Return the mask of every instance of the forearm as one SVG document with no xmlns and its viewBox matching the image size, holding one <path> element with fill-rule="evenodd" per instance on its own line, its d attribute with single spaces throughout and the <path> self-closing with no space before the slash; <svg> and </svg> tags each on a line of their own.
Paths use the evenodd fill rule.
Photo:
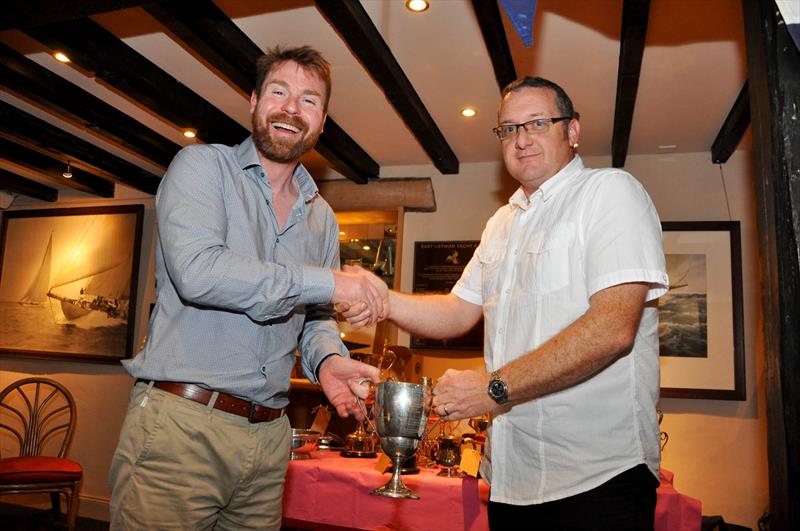
<svg viewBox="0 0 800 531">
<path fill-rule="evenodd" d="M 632 348 L 644 304 L 644 298 L 647 288 L 643 283 L 611 287 L 606 294 L 600 295 L 587 312 L 557 335 L 537 349 L 513 361 L 500 369 L 500 376 L 508 383 L 509 399 L 513 402 L 523 402 L 576 385 L 598 373 L 621 356 L 628 354 Z"/>
<path fill-rule="evenodd" d="M 441 339 L 457 337 L 469 331 L 478 321 L 482 312 L 481 307 L 467 302 L 452 294 L 414 295 L 391 291 L 389 295 L 389 319 L 401 328 L 415 335 L 435 339 Z"/>
</svg>

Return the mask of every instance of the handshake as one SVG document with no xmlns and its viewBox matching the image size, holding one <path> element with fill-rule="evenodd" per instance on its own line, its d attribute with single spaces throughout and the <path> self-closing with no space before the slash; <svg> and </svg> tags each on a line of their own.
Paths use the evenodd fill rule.
<svg viewBox="0 0 800 531">
<path fill-rule="evenodd" d="M 383 280 L 363 268 L 356 266 L 345 265 L 341 271 L 334 271 L 335 287 L 332 301 L 337 312 L 340 312 L 350 325 L 358 327 L 366 327 L 371 326 L 389 317 L 389 292 L 388 287 Z"/>
</svg>

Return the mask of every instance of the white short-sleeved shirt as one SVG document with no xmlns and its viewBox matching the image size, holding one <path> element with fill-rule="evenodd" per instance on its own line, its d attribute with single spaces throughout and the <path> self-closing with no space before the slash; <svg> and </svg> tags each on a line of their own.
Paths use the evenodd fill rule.
<svg viewBox="0 0 800 531">
<path fill-rule="evenodd" d="M 668 285 L 659 219 L 649 196 L 640 183 L 622 169 L 586 169 L 577 155 L 565 168 L 544 183 L 528 200 L 521 188 L 489 219 L 475 254 L 452 291 L 457 297 L 482 306 L 485 319 L 485 359 L 487 371 L 495 370 L 542 345 L 586 312 L 591 295 L 600 290 L 627 282 L 652 283 L 646 300 L 656 299 L 667 291 Z M 492 420 L 489 445 L 480 472 L 491 484 L 491 500 L 518 505 L 537 504 L 579 494 L 600 485 L 629 468 L 644 462 L 657 478 L 660 452 L 656 407 L 659 386 L 658 327 L 657 308 L 646 307 L 632 351 L 590 379 L 572 387 L 518 405 Z"/>
</svg>

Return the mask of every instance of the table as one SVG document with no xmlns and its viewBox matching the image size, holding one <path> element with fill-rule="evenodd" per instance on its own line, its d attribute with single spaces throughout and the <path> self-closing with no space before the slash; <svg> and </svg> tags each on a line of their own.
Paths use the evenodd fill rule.
<svg viewBox="0 0 800 531">
<path fill-rule="evenodd" d="M 343 458 L 338 452 L 317 451 L 311 453 L 313 459 L 290 461 L 285 487 L 283 504 L 284 524 L 307 529 L 326 530 L 347 529 L 428 531 L 434 529 L 447 530 L 482 531 L 487 530 L 487 505 L 489 489 L 485 482 L 469 477 L 463 479 L 439 477 L 437 469 L 421 469 L 419 474 L 403 476 L 403 482 L 419 496 L 421 500 L 397 499 L 369 495 L 371 490 L 387 482 L 391 475 L 378 473 L 374 468 L 377 459 Z M 661 486 L 657 489 L 656 531 L 699 531 L 701 519 L 701 502 L 679 493 L 672 486 L 673 473 L 661 470 Z"/>
</svg>

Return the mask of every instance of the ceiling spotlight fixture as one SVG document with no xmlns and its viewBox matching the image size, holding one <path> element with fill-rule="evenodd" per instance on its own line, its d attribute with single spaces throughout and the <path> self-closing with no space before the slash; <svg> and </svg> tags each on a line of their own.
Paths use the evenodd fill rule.
<svg viewBox="0 0 800 531">
<path fill-rule="evenodd" d="M 477 115 L 477 111 L 475 108 L 471 107 L 465 107 L 459 112 L 462 116 L 467 118 L 471 118 Z"/>
<path fill-rule="evenodd" d="M 406 0 L 405 6 L 409 10 L 413 12 L 422 12 L 428 9 L 429 5 L 429 0 Z"/>
<path fill-rule="evenodd" d="M 70 162 L 68 159 L 66 169 L 62 174 L 63 178 L 69 179 L 73 177 L 70 166 Z"/>
<path fill-rule="evenodd" d="M 197 131 L 193 129 L 186 129 L 183 131 L 183 135 L 187 138 L 195 138 L 197 134 Z"/>
<path fill-rule="evenodd" d="M 69 57 L 67 55 L 60 51 L 56 51 L 53 53 L 53 57 L 58 61 L 64 63 L 69 63 L 70 61 Z"/>
</svg>

